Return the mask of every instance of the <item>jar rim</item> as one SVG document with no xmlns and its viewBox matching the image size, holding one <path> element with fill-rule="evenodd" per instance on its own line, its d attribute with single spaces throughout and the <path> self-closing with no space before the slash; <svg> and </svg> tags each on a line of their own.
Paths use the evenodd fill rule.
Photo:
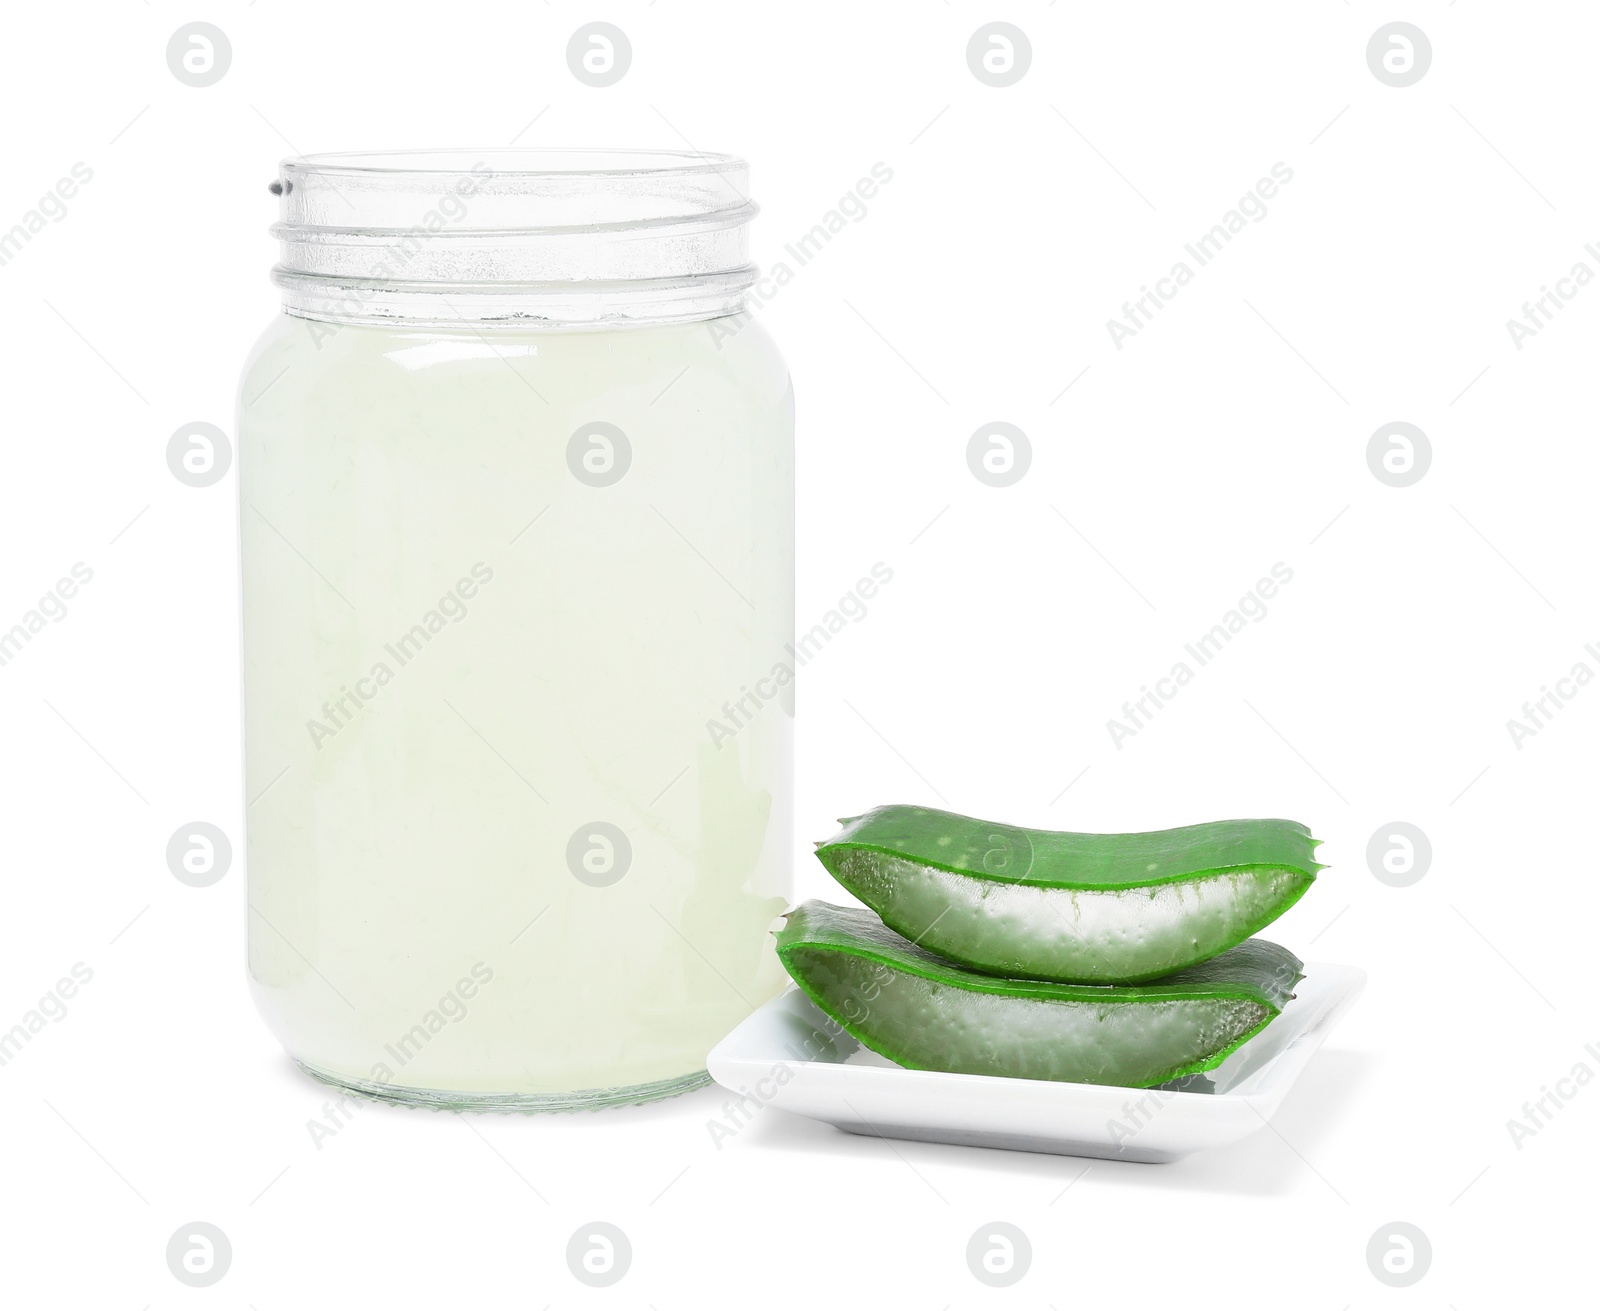
<svg viewBox="0 0 1600 1311">
<path fill-rule="evenodd" d="M 739 312 L 755 271 L 749 260 L 747 227 L 758 210 L 748 194 L 749 165 L 736 155 L 677 150 L 510 147 L 479 150 L 427 149 L 333 152 L 284 158 L 272 189 L 280 198 L 279 221 L 270 228 L 282 251 L 274 274 L 288 312 L 352 322 L 435 321 L 453 316 L 498 325 L 659 321 Z"/>
<path fill-rule="evenodd" d="M 738 172 L 749 167 L 741 156 L 715 152 L 597 147 L 496 147 L 481 149 L 458 148 L 325 152 L 290 157 L 282 162 L 283 171 L 352 174 L 385 173 L 458 175 L 477 165 L 487 165 L 496 175 L 535 177 L 677 175 Z"/>
</svg>

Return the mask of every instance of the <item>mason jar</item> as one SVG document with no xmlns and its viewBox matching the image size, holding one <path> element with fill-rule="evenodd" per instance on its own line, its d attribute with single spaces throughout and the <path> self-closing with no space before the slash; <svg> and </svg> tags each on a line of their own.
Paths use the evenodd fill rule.
<svg viewBox="0 0 1600 1311">
<path fill-rule="evenodd" d="M 769 932 L 790 894 L 793 679 L 793 398 L 783 359 L 745 309 L 751 200 L 743 161 L 698 153 L 495 151 L 325 155 L 285 161 L 278 177 L 281 308 L 246 363 L 239 401 L 249 976 L 261 1014 L 293 1059 L 321 1080 L 382 1099 L 465 1108 L 554 1109 L 645 1101 L 700 1085 L 708 1048 L 784 983 Z"/>
</svg>

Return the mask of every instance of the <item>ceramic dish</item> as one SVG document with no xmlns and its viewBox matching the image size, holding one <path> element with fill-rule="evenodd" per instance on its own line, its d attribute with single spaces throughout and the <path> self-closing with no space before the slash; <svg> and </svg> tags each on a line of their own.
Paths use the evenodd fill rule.
<svg viewBox="0 0 1600 1311">
<path fill-rule="evenodd" d="M 1212 1071 L 1157 1088 L 1139 1089 L 904 1069 L 864 1047 L 794 988 L 753 1012 L 709 1054 L 707 1065 L 713 1080 L 736 1094 L 858 1134 L 1140 1162 L 1171 1162 L 1195 1152 L 1235 1142 L 1265 1126 L 1328 1033 L 1364 986 L 1365 973 L 1352 967 L 1309 962 L 1295 996 L 1271 1024 Z"/>
</svg>

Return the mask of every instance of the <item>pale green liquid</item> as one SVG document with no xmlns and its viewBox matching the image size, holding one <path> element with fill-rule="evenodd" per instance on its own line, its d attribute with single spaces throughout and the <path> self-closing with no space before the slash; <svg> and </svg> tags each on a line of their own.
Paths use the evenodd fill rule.
<svg viewBox="0 0 1600 1311">
<path fill-rule="evenodd" d="M 291 1055 L 338 1077 L 409 1088 L 539 1096 L 668 1080 L 701 1069 L 710 1046 L 783 984 L 767 930 L 790 899 L 792 687 L 717 747 L 706 722 L 773 668 L 793 634 L 792 402 L 784 366 L 756 326 L 715 343 L 706 323 L 585 333 L 440 333 L 323 325 L 284 317 L 260 341 L 243 381 L 240 424 L 251 975 L 259 1007 Z M 614 486 L 588 487 L 570 472 L 566 448 L 575 428 L 599 419 L 627 433 L 633 462 Z M 607 887 L 586 886 L 569 869 L 568 840 L 594 820 L 617 825 L 632 843 L 628 872 Z"/>
</svg>

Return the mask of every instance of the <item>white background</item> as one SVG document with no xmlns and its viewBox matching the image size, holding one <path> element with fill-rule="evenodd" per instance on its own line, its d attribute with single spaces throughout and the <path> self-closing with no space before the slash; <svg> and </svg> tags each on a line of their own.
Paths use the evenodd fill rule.
<svg viewBox="0 0 1600 1311">
<path fill-rule="evenodd" d="M 5 1302 L 22 1307 L 620 1306 L 1146 1306 L 1202 1296 L 1249 1305 L 1487 1307 L 1521 1304 L 1560 1280 L 1586 1300 L 1600 1087 L 1558 1082 L 1581 1063 L 1595 1071 L 1593 741 L 1600 688 L 1589 684 L 1518 750 L 1505 725 L 1600 640 L 1593 576 L 1596 288 L 1584 288 L 1519 351 L 1505 326 L 1600 240 L 1594 156 L 1596 15 L 1581 5 L 1248 5 L 924 4 L 356 4 L 352 3 L 16 5 L 0 53 L 7 142 L 0 231 L 83 161 L 94 177 L 0 272 L 7 451 L 0 489 L 0 627 L 10 627 L 77 561 L 94 579 L 0 674 L 5 912 L 0 918 L 0 1030 L 19 1020 L 79 961 L 94 978 L 1 1072 Z M 1311 823 L 1332 867 L 1270 934 L 1305 957 L 1363 966 L 1370 988 L 1267 1131 L 1172 1167 L 862 1140 L 768 1110 L 719 1149 L 706 1129 L 725 1099 L 713 1089 L 644 1109 L 578 1117 L 462 1117 L 368 1106 L 318 1150 L 306 1130 L 328 1092 L 295 1073 L 254 1013 L 244 984 L 242 862 L 209 890 L 179 885 L 163 856 L 175 828 L 202 818 L 242 842 L 234 482 L 184 487 L 164 461 L 171 432 L 194 420 L 230 427 L 238 365 L 276 309 L 266 184 L 296 150 L 509 144 L 646 146 L 742 152 L 754 165 L 757 258 L 770 266 L 880 160 L 895 178 L 761 313 L 792 365 L 799 403 L 799 624 L 809 627 L 878 560 L 895 580 L 801 678 L 797 827 L 809 839 L 874 803 L 917 800 L 1032 826 L 1118 830 L 1268 813 Z M 1115 747 L 1106 724 L 1280 560 L 1294 581 L 1137 736 Z M 1294 180 L 1121 351 L 1105 326 L 1280 161 Z M 597 1218 L 628 1232 L 634 1265 L 612 1289 L 582 1287 L 565 1267 L 568 1235 Z M 994 1219 L 1020 1225 L 1035 1249 L 1026 1279 L 996 1292 L 968 1274 L 967 1237 Z M 228 1276 L 196 1291 L 167 1272 L 167 1238 L 194 1219 L 220 1225 L 234 1248 Z M 612 88 L 580 85 L 564 61 L 571 32 L 597 18 L 625 29 L 633 65 Z M 1426 1278 L 1394 1291 L 1368 1273 L 1367 1238 L 1395 1219 L 1421 1226 L 1434 1248 Z M 1032 467 L 1009 489 L 983 486 L 966 467 L 968 436 L 998 419 L 1030 435 Z M 198 18 L 228 33 L 232 67 L 207 89 L 180 84 L 164 58 L 171 33 Z M 1000 18 L 1028 33 L 1032 66 L 1009 88 L 982 85 L 964 57 L 973 31 Z M 1368 69 L 1368 37 L 1395 18 L 1426 30 L 1433 62 L 1420 82 L 1394 89 Z M 1413 887 L 1386 887 L 1367 868 L 1368 839 L 1399 819 L 1430 836 L 1433 863 Z M 1432 440 L 1427 475 L 1397 490 L 1368 470 L 1368 438 L 1389 421 L 1413 422 Z M 1519 1147 L 1507 1122 L 1558 1086 L 1573 1094 Z M 799 843 L 797 895 L 838 894 Z"/>
</svg>

